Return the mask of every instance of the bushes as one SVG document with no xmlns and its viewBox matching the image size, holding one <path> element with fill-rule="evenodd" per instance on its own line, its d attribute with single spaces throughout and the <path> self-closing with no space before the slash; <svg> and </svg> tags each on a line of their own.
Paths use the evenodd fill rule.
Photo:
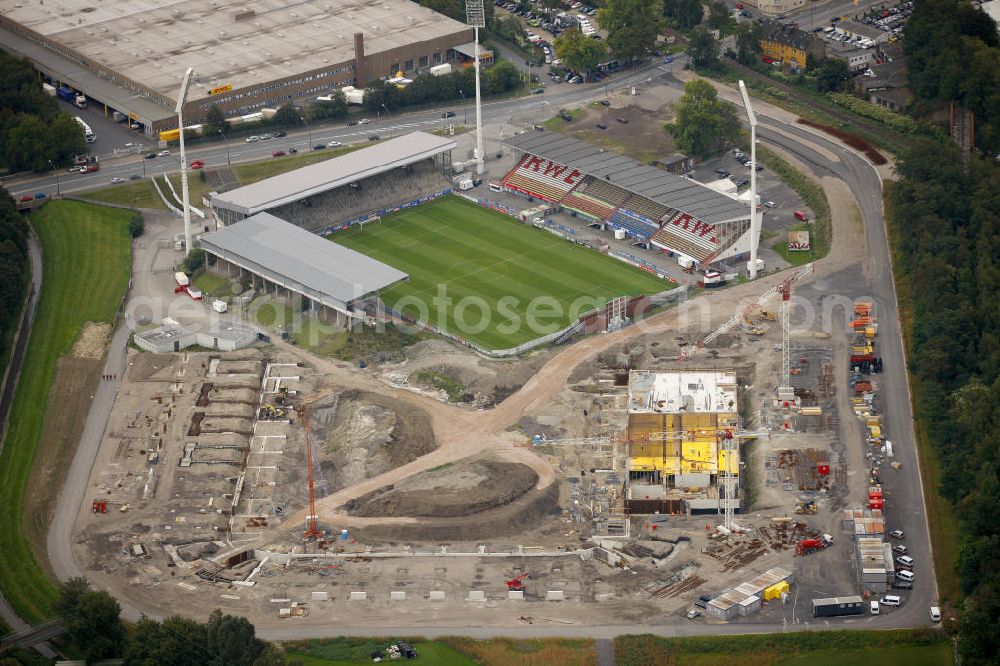
<svg viewBox="0 0 1000 666">
<path fill-rule="evenodd" d="M 128 225 L 129 233 L 132 238 L 136 238 L 143 235 L 145 229 L 144 224 L 144 218 L 141 212 L 134 211 Z"/>
<path fill-rule="evenodd" d="M 901 132 L 912 135 L 920 131 L 920 127 L 916 121 L 909 117 L 860 99 L 848 93 L 830 93 L 826 95 L 836 104 L 862 116 L 872 119 L 885 124 L 892 129 Z"/>
</svg>

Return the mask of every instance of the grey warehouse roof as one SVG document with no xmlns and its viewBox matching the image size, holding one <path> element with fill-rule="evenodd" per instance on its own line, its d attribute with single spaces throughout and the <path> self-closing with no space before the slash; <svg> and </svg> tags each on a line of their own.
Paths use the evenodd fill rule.
<svg viewBox="0 0 1000 666">
<path fill-rule="evenodd" d="M 327 296 L 336 302 L 323 304 L 341 308 L 351 301 L 409 278 L 407 274 L 392 267 L 316 235 L 267 213 L 260 213 L 218 231 L 201 236 L 201 246 L 207 251 L 259 274 L 278 283 L 290 289 L 314 298 Z"/>
<path fill-rule="evenodd" d="M 577 169 L 585 174 L 607 181 L 624 189 L 671 208 L 683 211 L 701 220 L 712 224 L 733 222 L 750 218 L 749 204 L 720 193 L 692 180 L 680 177 L 613 152 L 609 152 L 561 133 L 542 131 L 530 131 L 505 139 L 503 143 L 519 150 Z"/>
<path fill-rule="evenodd" d="M 319 194 L 386 171 L 411 164 L 455 148 L 457 144 L 454 140 L 422 132 L 415 132 L 337 157 L 269 178 L 253 184 L 215 195 L 212 200 L 213 208 L 231 210 L 246 215 L 250 215 Z"/>
<path fill-rule="evenodd" d="M 91 0 L 52 0 L 48 1 L 0 0 L 0 14 L 6 20 L 86 56 L 99 66 L 144 85 L 175 102 L 183 74 L 188 66 L 198 73 L 189 94 L 190 101 L 205 98 L 214 87 L 230 85 L 236 90 L 292 77 L 300 73 L 334 66 L 354 59 L 354 32 L 364 32 L 366 56 L 444 36 L 472 34 L 466 25 L 408 0 L 256 0 L 251 3 L 241 0 L 126 0 L 119 2 L 95 2 Z"/>
</svg>

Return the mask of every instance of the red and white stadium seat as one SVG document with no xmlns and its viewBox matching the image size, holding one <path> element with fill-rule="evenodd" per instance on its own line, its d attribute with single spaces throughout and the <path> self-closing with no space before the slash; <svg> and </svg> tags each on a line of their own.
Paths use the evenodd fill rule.
<svg viewBox="0 0 1000 666">
<path fill-rule="evenodd" d="M 584 175 L 578 170 L 527 154 L 508 173 L 503 180 L 504 186 L 530 196 L 552 202 L 559 202 L 576 185 L 583 179 Z"/>
</svg>

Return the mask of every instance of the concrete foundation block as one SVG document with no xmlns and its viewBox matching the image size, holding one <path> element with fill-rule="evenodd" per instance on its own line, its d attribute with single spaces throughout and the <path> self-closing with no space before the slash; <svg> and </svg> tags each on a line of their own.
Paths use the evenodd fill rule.
<svg viewBox="0 0 1000 666">
<path fill-rule="evenodd" d="M 329 596 L 328 592 L 324 591 L 313 591 L 311 594 L 311 601 L 325 601 L 329 600 Z"/>
<path fill-rule="evenodd" d="M 434 590 L 429 592 L 429 599 L 432 601 L 443 601 L 446 599 L 446 595 L 445 591 L 438 590 Z"/>
<path fill-rule="evenodd" d="M 402 601 L 406 600 L 406 591 L 390 591 L 390 601 Z"/>
<path fill-rule="evenodd" d="M 524 600 L 524 590 L 508 590 L 508 600 Z"/>
<path fill-rule="evenodd" d="M 565 600 L 564 591 L 560 590 L 549 590 L 546 594 L 546 601 L 561 601 Z"/>
<path fill-rule="evenodd" d="M 349 599 L 351 601 L 366 601 L 368 597 L 366 591 L 351 591 Z"/>
<path fill-rule="evenodd" d="M 479 590 L 471 590 L 468 595 L 468 601 L 485 601 L 486 597 L 485 591 Z"/>
</svg>

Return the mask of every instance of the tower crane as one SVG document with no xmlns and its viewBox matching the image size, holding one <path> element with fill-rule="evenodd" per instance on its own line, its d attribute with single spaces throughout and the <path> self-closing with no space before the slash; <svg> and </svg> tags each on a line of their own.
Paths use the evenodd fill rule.
<svg viewBox="0 0 1000 666">
<path fill-rule="evenodd" d="M 703 352 L 707 344 L 736 327 L 751 317 L 756 310 L 761 308 L 786 289 L 791 294 L 791 285 L 803 277 L 812 273 L 813 264 L 809 263 L 796 270 L 782 282 L 765 292 L 756 300 L 738 311 L 717 329 L 695 344 L 682 351 L 677 360 L 683 362 Z M 783 312 L 782 316 L 783 332 L 783 339 L 787 340 L 788 331 L 787 300 L 783 300 Z M 783 355 L 784 371 L 787 366 L 787 355 Z"/>
</svg>

